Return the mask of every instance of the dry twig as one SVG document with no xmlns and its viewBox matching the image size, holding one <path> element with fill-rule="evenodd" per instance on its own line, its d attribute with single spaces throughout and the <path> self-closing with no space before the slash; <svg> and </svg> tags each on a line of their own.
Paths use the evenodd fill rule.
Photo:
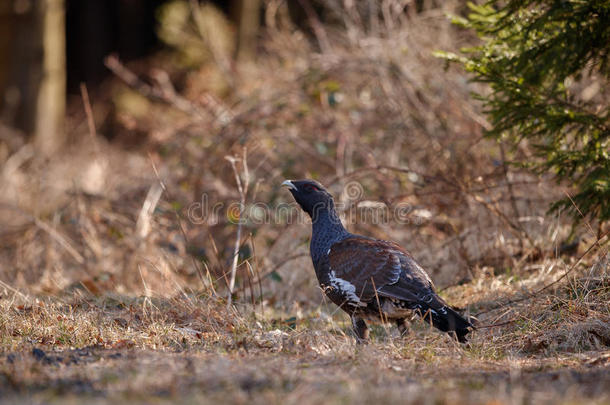
<svg viewBox="0 0 610 405">
<path fill-rule="evenodd" d="M 230 162 L 234 175 L 240 197 L 240 199 L 237 216 L 237 230 L 233 253 L 233 258 L 230 273 L 228 297 L 227 298 L 227 305 L 231 307 L 232 301 L 232 296 L 235 283 L 236 271 L 238 263 L 240 246 L 241 246 L 241 238 L 243 222 L 243 216 L 250 179 L 247 162 L 247 151 L 245 147 L 243 151 L 243 156 L 241 160 L 242 164 L 242 169 L 243 183 L 235 163 L 240 159 L 229 155 L 224 158 Z"/>
</svg>

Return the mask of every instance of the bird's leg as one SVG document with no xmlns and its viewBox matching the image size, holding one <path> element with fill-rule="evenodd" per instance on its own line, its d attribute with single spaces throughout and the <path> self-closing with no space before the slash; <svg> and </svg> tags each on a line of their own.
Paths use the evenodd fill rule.
<svg viewBox="0 0 610 405">
<path fill-rule="evenodd" d="M 404 319 L 406 318 L 401 318 L 396 320 L 396 324 L 400 333 L 400 336 L 404 336 L 408 334 L 410 330 L 406 320 Z"/>
<path fill-rule="evenodd" d="M 351 318 L 353 328 L 357 338 L 358 343 L 366 343 L 369 339 L 369 330 L 365 322 L 362 318 L 353 315 Z"/>
</svg>

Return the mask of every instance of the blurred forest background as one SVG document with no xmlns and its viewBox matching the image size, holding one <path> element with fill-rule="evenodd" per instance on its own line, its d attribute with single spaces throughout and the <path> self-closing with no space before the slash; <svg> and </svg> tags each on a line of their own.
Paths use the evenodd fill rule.
<svg viewBox="0 0 610 405">
<path fill-rule="evenodd" d="M 502 272 L 528 262 L 577 251 L 581 237 L 601 236 L 603 212 L 575 228 L 561 210 L 546 215 L 550 204 L 573 193 L 569 180 L 558 186 L 552 172 L 532 172 L 509 163 L 535 160 L 534 142 L 510 143 L 507 138 L 484 138 L 494 128 L 471 93 L 490 93 L 459 67 L 450 67 L 433 52 L 454 51 L 479 44 L 475 31 L 451 23 L 449 16 L 462 17 L 472 12 L 464 2 L 385 2 L 239 1 L 213 2 L 177 1 L 12 1 L 3 2 L 0 69 L 0 143 L 3 282 L 32 291 L 61 291 L 86 279 L 103 279 L 125 294 L 142 290 L 139 272 L 153 263 L 187 280 L 202 275 L 202 264 L 218 284 L 233 262 L 236 229 L 227 210 L 231 203 L 246 202 L 237 273 L 238 283 L 244 281 L 247 259 L 257 250 L 257 273 L 291 291 L 305 282 L 310 288 L 295 291 L 315 291 L 305 254 L 308 226 L 287 226 L 285 217 L 255 223 L 256 202 L 272 207 L 291 200 L 277 189 L 282 179 L 313 177 L 325 183 L 349 211 L 374 200 L 388 211 L 408 203 L 409 209 L 401 214 L 411 222 L 374 224 L 356 215 L 350 216 L 351 230 L 400 241 L 417 255 L 441 286 L 472 279 L 478 272 Z M 222 202 L 225 211 L 195 222 L 189 215 L 204 200 L 209 207 Z M 587 100 L 606 99 L 604 81 L 600 78 L 576 90 L 586 93 Z M 234 158 L 234 170 L 250 185 L 248 195 L 240 196 L 229 157 Z M 358 195 L 347 195 L 344 185 L 358 181 Z"/>
<path fill-rule="evenodd" d="M 608 2 L 594 2 L 601 34 L 563 39 L 558 48 L 570 50 L 571 39 L 598 52 L 581 55 L 584 64 L 562 72 L 534 64 L 551 60 L 525 53 L 515 58 L 517 46 L 489 40 L 503 23 L 507 39 L 525 11 L 518 9 L 512 20 L 509 9 L 468 5 L 465 1 L 241 0 L 223 1 L 169 0 L 2 0 L 0 10 L 0 293 L 23 303 L 15 311 L 31 308 L 31 297 L 53 297 L 76 306 L 97 299 L 125 304 L 138 297 L 172 300 L 185 296 L 224 308 L 231 277 L 235 276 L 232 300 L 240 311 L 267 311 L 279 325 L 294 327 L 305 319 L 326 319 L 335 309 L 325 307 L 308 255 L 310 227 L 272 209 L 292 199 L 279 186 L 284 179 L 316 178 L 341 202 L 349 231 L 396 241 L 413 253 L 451 302 L 490 323 L 505 321 L 517 312 L 493 312 L 501 301 L 570 279 L 570 289 L 531 302 L 517 324 L 480 331 L 480 344 L 498 345 L 476 353 L 486 358 L 504 350 L 538 355 L 550 349 L 569 352 L 600 350 L 606 354 L 610 344 L 608 262 L 609 177 L 608 154 L 608 20 Z M 235 317 L 196 309 L 197 305 L 179 307 L 189 315 L 171 315 L 172 335 L 164 344 L 125 331 L 136 315 L 110 315 L 109 324 L 129 335 L 137 347 L 179 343 L 172 333 L 182 333 L 195 340 L 229 322 L 235 337 Z M 56 338 L 48 330 L 8 328 L 3 322 L 13 349 L 21 347 L 20 335 L 37 344 L 82 345 L 126 341 L 112 334 Z M 400 215 L 400 220 L 374 221 L 359 214 L 370 206 Z M 548 11 L 552 2 L 529 1 L 524 9 Z M 505 79 L 503 72 L 532 72 Z M 524 38 L 524 49 L 531 49 L 531 39 Z M 533 311 L 548 311 L 541 319 Z M 582 155 L 563 153 L 584 150 Z"/>
</svg>

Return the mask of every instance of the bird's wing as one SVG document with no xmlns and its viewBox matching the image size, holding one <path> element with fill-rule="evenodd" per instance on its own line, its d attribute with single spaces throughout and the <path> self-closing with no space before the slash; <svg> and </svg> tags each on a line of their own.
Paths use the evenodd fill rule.
<svg viewBox="0 0 610 405">
<path fill-rule="evenodd" d="M 377 299 L 376 295 L 414 303 L 425 303 L 434 308 L 444 306 L 444 302 L 435 294 L 433 284 L 429 277 L 408 252 L 395 243 L 387 241 L 370 239 L 359 237 L 350 237 L 332 245 L 328 256 L 331 274 L 331 280 L 340 287 L 347 287 L 348 290 L 352 289 L 359 302 L 368 303 Z"/>
<path fill-rule="evenodd" d="M 383 296 L 409 302 L 416 304 L 414 308 L 429 308 L 435 310 L 440 310 L 447 305 L 444 300 L 437 295 L 432 282 L 427 274 L 423 269 L 409 254 L 401 256 L 401 265 L 402 271 L 398 281 L 395 283 L 387 285 L 381 288 L 378 293 Z"/>
</svg>

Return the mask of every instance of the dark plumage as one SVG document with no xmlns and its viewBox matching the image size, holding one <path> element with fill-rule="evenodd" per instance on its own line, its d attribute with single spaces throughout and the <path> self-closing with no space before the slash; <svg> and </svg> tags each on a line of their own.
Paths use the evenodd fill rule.
<svg viewBox="0 0 610 405">
<path fill-rule="evenodd" d="M 368 329 L 364 319 L 379 320 L 381 313 L 385 319 L 395 321 L 402 333 L 407 328 L 405 319 L 415 312 L 441 331 L 452 333 L 461 342 L 466 342 L 466 336 L 472 327 L 471 323 L 453 309 L 435 293 L 434 286 L 428 275 L 409 253 L 396 243 L 352 234 L 344 228 L 335 210 L 332 196 L 317 182 L 311 180 L 289 181 L 281 183 L 288 187 L 295 200 L 312 219 L 312 236 L 310 246 L 311 257 L 319 283 L 330 300 L 347 312 L 351 317 L 354 330 L 359 340 L 368 340 Z"/>
</svg>

